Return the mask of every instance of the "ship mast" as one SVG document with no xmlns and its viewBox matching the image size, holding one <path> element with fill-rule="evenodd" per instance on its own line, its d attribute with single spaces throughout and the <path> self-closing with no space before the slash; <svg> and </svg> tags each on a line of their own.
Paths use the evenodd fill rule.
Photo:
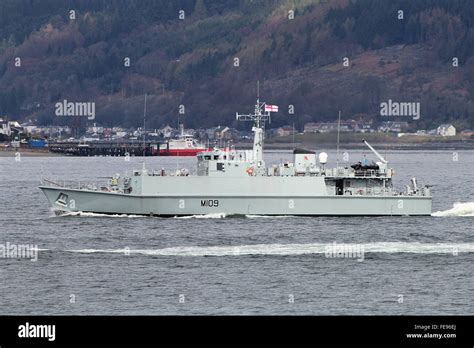
<svg viewBox="0 0 474 348">
<path fill-rule="evenodd" d="M 143 157 L 147 156 L 146 155 L 146 137 L 145 133 L 146 121 L 147 103 L 147 93 L 145 93 L 144 109 L 143 122 L 143 129 L 142 134 L 143 132 Z"/>
<path fill-rule="evenodd" d="M 270 111 L 265 111 L 265 107 L 266 103 L 262 102 L 262 104 L 259 99 L 259 90 L 257 93 L 257 100 L 253 114 L 242 114 L 236 113 L 236 120 L 245 121 L 252 121 L 255 123 L 251 130 L 254 132 L 253 155 L 253 162 L 259 165 L 263 165 L 263 153 L 264 131 L 266 120 L 271 121 L 270 115 Z M 256 88 L 259 89 L 259 86 Z"/>
</svg>

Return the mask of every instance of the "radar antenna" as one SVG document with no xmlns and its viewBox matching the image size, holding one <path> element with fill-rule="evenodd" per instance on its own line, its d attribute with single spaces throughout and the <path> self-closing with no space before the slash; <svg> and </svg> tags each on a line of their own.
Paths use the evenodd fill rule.
<svg viewBox="0 0 474 348">
<path fill-rule="evenodd" d="M 265 107 L 266 103 L 262 102 L 261 104 L 258 97 L 256 102 L 255 109 L 253 114 L 242 114 L 236 113 L 236 120 L 243 121 L 252 121 L 254 122 L 254 126 L 258 128 L 264 129 L 265 125 L 266 120 L 267 121 L 271 124 L 271 120 L 270 111 L 265 111 Z"/>
</svg>

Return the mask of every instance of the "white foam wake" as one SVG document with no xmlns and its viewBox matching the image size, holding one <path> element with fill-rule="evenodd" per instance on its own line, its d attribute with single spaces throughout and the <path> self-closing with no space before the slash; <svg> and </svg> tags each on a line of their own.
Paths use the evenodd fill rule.
<svg viewBox="0 0 474 348">
<path fill-rule="evenodd" d="M 259 219 L 264 218 L 262 219 L 268 218 L 272 219 L 279 218 L 283 218 L 294 217 L 294 215 L 254 215 L 248 214 L 244 216 L 247 218 L 254 218 Z"/>
<path fill-rule="evenodd" d="M 312 243 L 310 244 L 263 244 L 249 245 L 227 246 L 209 246 L 205 247 L 193 246 L 187 246 L 158 249 L 90 249 L 68 250 L 68 252 L 85 253 L 111 253 L 128 255 L 129 254 L 138 254 L 156 256 L 228 256 L 251 255 L 293 255 L 316 254 L 324 254 L 334 244 L 328 243 Z M 345 248 L 357 248 L 365 253 L 406 253 L 429 254 L 447 254 L 470 253 L 474 252 L 474 243 L 417 243 L 395 242 L 377 242 L 379 243 L 347 244 L 336 244 Z"/>
<path fill-rule="evenodd" d="M 226 214 L 224 213 L 215 213 L 211 214 L 196 215 L 182 216 L 177 216 L 174 218 L 179 219 L 221 219 L 226 217 Z"/>
<path fill-rule="evenodd" d="M 453 208 L 443 211 L 438 211 L 433 213 L 432 216 L 441 217 L 450 217 L 455 216 L 470 217 L 474 216 L 474 202 L 467 202 L 463 203 L 459 202 L 457 202 L 453 204 Z"/>
<path fill-rule="evenodd" d="M 84 217 L 99 217 L 118 218 L 130 218 L 147 217 L 143 215 L 123 214 L 106 214 L 98 213 L 86 212 L 78 211 L 76 212 L 65 212 L 60 214 L 61 217 L 77 216 Z"/>
<path fill-rule="evenodd" d="M 474 202 L 467 202 L 463 203 L 459 202 L 454 202 L 453 208 L 443 211 L 438 211 L 431 214 L 432 216 L 439 217 L 474 217 Z M 103 217 L 128 218 L 147 217 L 144 215 L 122 214 L 108 214 L 85 212 L 80 211 L 76 212 L 64 212 L 59 215 L 65 217 L 69 216 L 92 217 Z M 184 216 L 176 216 L 175 219 L 222 219 L 228 216 L 224 213 L 215 213 L 211 214 L 198 215 Z M 275 216 L 257 215 L 243 215 L 247 218 L 285 218 L 290 217 L 287 215 Z"/>
<path fill-rule="evenodd" d="M 223 213 L 213 213 L 209 214 L 196 215 L 182 216 L 175 216 L 176 219 L 220 219 L 228 217 L 255 218 L 284 218 L 291 217 L 291 215 L 253 215 L 249 214 L 243 215 L 236 215 L 232 214 L 230 215 Z"/>
</svg>

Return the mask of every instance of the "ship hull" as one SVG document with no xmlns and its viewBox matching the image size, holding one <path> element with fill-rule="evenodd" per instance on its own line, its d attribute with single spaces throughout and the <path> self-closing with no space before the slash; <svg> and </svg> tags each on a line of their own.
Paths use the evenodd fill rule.
<svg viewBox="0 0 474 348">
<path fill-rule="evenodd" d="M 203 215 L 212 214 L 239 215 L 288 215 L 321 216 L 413 216 L 431 215 L 432 197 L 416 196 L 323 196 L 301 195 L 295 196 L 279 195 L 256 196 L 251 194 L 223 195 L 137 195 L 95 191 L 69 189 L 65 188 L 42 186 L 41 189 L 46 196 L 53 209 L 58 212 L 88 212 L 106 214 L 123 214 L 134 215 L 167 216 Z M 61 194 L 67 195 L 67 202 L 58 203 L 58 199 Z"/>
</svg>

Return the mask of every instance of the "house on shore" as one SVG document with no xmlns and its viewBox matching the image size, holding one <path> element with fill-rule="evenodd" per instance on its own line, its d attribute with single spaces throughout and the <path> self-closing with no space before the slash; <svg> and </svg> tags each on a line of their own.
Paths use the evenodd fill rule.
<svg viewBox="0 0 474 348">
<path fill-rule="evenodd" d="M 444 137 L 451 136 L 455 136 L 456 134 L 456 128 L 451 124 L 441 124 L 437 129 L 437 134 L 440 135 Z"/>
<path fill-rule="evenodd" d="M 463 130 L 461 133 L 460 133 L 462 137 L 474 137 L 474 130 L 468 129 Z"/>
<path fill-rule="evenodd" d="M 276 136 L 280 136 L 280 137 L 292 135 L 295 131 L 292 126 L 286 125 L 278 128 L 277 128 L 275 132 Z"/>
<path fill-rule="evenodd" d="M 381 122 L 378 127 L 378 131 L 381 132 L 396 132 L 394 133 L 406 132 L 410 127 L 408 123 L 409 122 L 397 121 L 388 121 L 384 122 Z"/>
<path fill-rule="evenodd" d="M 339 127 L 340 132 L 351 132 L 355 130 L 356 125 L 356 121 L 350 120 L 341 120 L 340 125 L 336 122 L 312 122 L 304 124 L 304 133 L 324 133 L 337 132 Z"/>
</svg>

